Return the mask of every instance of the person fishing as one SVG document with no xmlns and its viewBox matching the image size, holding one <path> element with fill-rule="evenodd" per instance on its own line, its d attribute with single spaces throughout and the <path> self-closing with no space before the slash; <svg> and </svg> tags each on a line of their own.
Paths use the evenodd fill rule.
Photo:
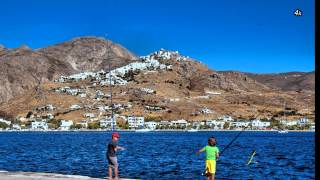
<svg viewBox="0 0 320 180">
<path fill-rule="evenodd" d="M 112 179 L 113 177 L 113 170 L 114 168 L 115 175 L 115 179 L 119 179 L 118 170 L 118 163 L 116 153 L 116 151 L 120 150 L 124 150 L 126 149 L 117 145 L 119 144 L 117 144 L 120 137 L 119 133 L 115 132 L 113 133 L 112 134 L 112 138 L 110 142 L 108 143 L 107 150 L 107 158 L 109 167 L 108 168 L 109 175 L 109 179 Z"/>
<path fill-rule="evenodd" d="M 206 170 L 205 171 L 205 175 L 207 176 L 207 180 L 214 180 L 216 171 L 216 160 L 218 160 L 219 156 L 219 149 L 216 145 L 216 138 L 214 137 L 210 137 L 208 140 L 208 145 L 207 145 L 195 153 L 198 155 L 203 152 L 205 152 L 206 156 L 205 166 Z"/>
</svg>

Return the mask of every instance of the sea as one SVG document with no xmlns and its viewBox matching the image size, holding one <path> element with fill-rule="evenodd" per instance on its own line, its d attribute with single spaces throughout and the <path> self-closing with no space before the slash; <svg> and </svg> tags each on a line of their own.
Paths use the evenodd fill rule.
<svg viewBox="0 0 320 180">
<path fill-rule="evenodd" d="M 209 131 L 207 132 L 120 132 L 120 138 L 118 144 L 127 149 L 117 152 L 119 167 L 120 177 L 127 178 L 150 179 L 206 179 L 201 175 L 205 167 L 205 154 L 196 155 L 196 151 L 207 145 L 208 138 L 214 136 L 217 140 L 217 146 L 223 154 L 217 162 L 216 179 L 315 179 L 315 132 L 290 132 L 282 135 L 276 132 L 256 132 L 218 131 Z M 10 171 L 43 172 L 88 176 L 98 178 L 103 178 L 107 176 L 106 147 L 111 138 L 111 132 L 52 132 L 0 132 L 0 170 Z M 247 163 L 253 151 L 257 152 L 249 166 Z"/>
</svg>

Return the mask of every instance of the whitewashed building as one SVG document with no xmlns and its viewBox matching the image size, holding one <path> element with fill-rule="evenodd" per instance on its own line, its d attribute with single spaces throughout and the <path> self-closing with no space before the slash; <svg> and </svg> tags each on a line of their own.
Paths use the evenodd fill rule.
<svg viewBox="0 0 320 180">
<path fill-rule="evenodd" d="M 246 121 L 234 121 L 236 122 L 231 122 L 230 125 L 231 126 L 238 128 L 244 128 L 249 126 L 250 122 Z"/>
<path fill-rule="evenodd" d="M 203 126 L 206 124 L 205 121 L 194 121 L 196 122 L 192 122 L 192 126 L 194 127 L 198 127 Z"/>
<path fill-rule="evenodd" d="M 147 88 L 141 88 L 141 91 L 145 92 L 149 94 L 151 94 L 155 92 L 154 90 Z"/>
<path fill-rule="evenodd" d="M 91 113 L 85 113 L 83 116 L 87 118 L 95 118 L 96 117 L 95 114 Z"/>
<path fill-rule="evenodd" d="M 178 127 L 178 126 L 183 127 L 187 127 L 188 126 L 188 122 L 186 120 L 182 119 L 180 120 L 176 120 L 171 122 L 171 126 Z"/>
<path fill-rule="evenodd" d="M 0 122 L 2 122 L 8 125 L 11 125 L 11 121 L 6 120 L 2 118 L 0 118 Z"/>
<path fill-rule="evenodd" d="M 148 121 L 150 122 L 145 122 L 145 127 L 152 130 L 156 129 L 156 128 L 158 124 L 157 122 L 153 121 Z"/>
<path fill-rule="evenodd" d="M 12 124 L 12 129 L 17 130 L 21 130 L 21 126 L 18 124 Z"/>
<path fill-rule="evenodd" d="M 48 112 L 47 117 L 49 120 L 54 119 L 54 115 L 50 113 L 49 114 Z"/>
<path fill-rule="evenodd" d="M 168 121 L 160 121 L 159 124 L 160 127 L 166 127 L 171 125 L 172 124 Z"/>
<path fill-rule="evenodd" d="M 108 127 L 112 127 L 113 124 L 113 127 L 116 127 L 116 120 L 112 120 L 111 116 L 110 118 L 101 119 L 99 122 L 100 123 L 100 127 L 104 128 Z"/>
<path fill-rule="evenodd" d="M 293 126 L 298 125 L 298 121 L 296 120 L 280 120 L 280 124 L 284 125 L 285 126 Z"/>
<path fill-rule="evenodd" d="M 37 130 L 41 129 L 44 130 L 48 130 L 48 125 L 46 121 L 47 120 L 42 119 L 44 120 L 42 120 L 38 121 L 40 120 L 32 121 L 31 124 L 31 129 L 33 130 Z"/>
<path fill-rule="evenodd" d="M 230 116 L 225 115 L 223 116 L 218 118 L 218 119 L 226 122 L 231 122 L 235 120 Z"/>
<path fill-rule="evenodd" d="M 213 129 L 223 129 L 223 127 L 225 123 L 225 121 L 211 120 L 206 120 L 206 125 L 213 127 L 215 128 Z"/>
<path fill-rule="evenodd" d="M 127 121 L 130 129 L 131 128 L 139 128 L 144 127 L 144 117 L 140 116 L 142 117 L 130 116 L 128 116 Z"/>
<path fill-rule="evenodd" d="M 297 121 L 299 122 L 297 122 L 299 126 L 303 126 L 309 124 L 309 120 L 306 118 L 302 118 Z"/>
<path fill-rule="evenodd" d="M 206 107 L 202 109 L 201 108 L 200 113 L 205 114 L 212 114 L 215 112 L 211 110 Z"/>
<path fill-rule="evenodd" d="M 256 119 L 252 121 L 251 122 L 252 128 L 255 129 L 264 129 L 270 126 L 271 124 L 270 122 L 262 121 L 260 119 Z"/>
<path fill-rule="evenodd" d="M 60 127 L 61 130 L 68 130 L 71 128 L 69 127 L 73 125 L 73 121 L 69 120 L 61 120 Z"/>
<path fill-rule="evenodd" d="M 87 128 L 88 126 L 88 121 L 86 120 L 82 120 L 78 123 L 76 123 L 82 126 L 83 128 Z"/>
<path fill-rule="evenodd" d="M 70 109 L 74 110 L 81 109 L 81 106 L 77 104 L 74 104 L 70 106 Z"/>
</svg>

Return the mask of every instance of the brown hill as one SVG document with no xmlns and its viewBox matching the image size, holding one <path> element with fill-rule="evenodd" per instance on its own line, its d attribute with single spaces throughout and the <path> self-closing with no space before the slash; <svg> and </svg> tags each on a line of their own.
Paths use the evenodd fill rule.
<svg viewBox="0 0 320 180">
<path fill-rule="evenodd" d="M 261 74 L 245 73 L 247 76 L 255 80 L 272 88 L 279 89 L 286 91 L 300 91 L 305 90 L 314 91 L 315 89 L 315 75 L 314 71 L 312 72 L 290 72 L 286 73 L 270 74 Z"/>
<path fill-rule="evenodd" d="M 129 61 L 137 59 L 134 55 L 126 49 L 119 45 L 105 39 L 92 37 L 84 37 L 82 38 L 77 38 L 70 41 L 41 49 L 35 50 L 35 51 L 25 46 L 15 49 L 7 49 L 1 46 L 0 49 L 0 102 L 5 102 L 17 96 L 22 95 L 30 90 L 34 90 L 41 83 L 51 81 L 61 75 L 68 75 L 82 71 L 95 71 L 107 68 L 109 61 L 105 59 L 111 60 L 111 68 L 118 67 L 127 64 Z"/>
<path fill-rule="evenodd" d="M 116 75 L 116 77 L 125 79 L 128 84 L 113 86 L 113 102 L 127 107 L 131 106 L 130 108 L 116 109 L 117 114 L 122 115 L 144 115 L 147 119 L 160 120 L 165 120 L 182 119 L 195 120 L 215 118 L 222 115 L 230 115 L 236 118 L 247 118 L 258 117 L 262 118 L 281 117 L 285 109 L 284 103 L 291 114 L 288 118 L 296 118 L 305 116 L 314 117 L 314 92 L 311 91 L 301 92 L 284 91 L 280 89 L 275 89 L 260 82 L 241 72 L 219 72 L 209 69 L 204 65 L 193 59 L 185 58 L 182 61 L 180 54 L 174 54 L 169 58 L 165 58 L 169 52 L 161 50 L 164 55 L 152 57 L 162 64 L 170 68 L 159 69 L 152 67 L 142 70 L 137 70 L 133 72 L 128 71 L 123 75 Z M 110 114 L 110 110 L 102 110 L 98 108 L 110 105 L 110 101 L 108 96 L 96 99 L 97 92 L 99 91 L 106 95 L 109 93 L 109 85 L 101 86 L 98 84 L 98 79 L 102 80 L 108 76 L 102 76 L 101 78 L 91 77 L 78 81 L 73 80 L 60 83 L 54 82 L 46 82 L 42 84 L 43 94 L 40 98 L 35 94 L 30 93 L 15 99 L 7 103 L 1 105 L 0 109 L 10 114 L 24 116 L 31 111 L 35 114 L 43 116 L 48 112 L 38 111 L 36 109 L 47 104 L 53 105 L 57 108 L 49 112 L 54 115 L 56 119 L 70 119 L 75 121 L 79 121 L 87 118 L 83 115 L 90 112 L 96 115 L 98 119 Z M 87 96 L 81 98 L 79 94 L 73 95 L 57 92 L 56 89 L 68 87 L 79 90 Z M 79 104 L 83 108 L 76 110 L 70 110 L 71 105 Z M 148 92 L 144 92 L 143 87 L 154 91 Z M 143 58 L 135 62 L 146 62 Z M 152 54 L 160 54 L 158 51 Z"/>
<path fill-rule="evenodd" d="M 112 42 L 103 38 L 91 37 L 82 37 L 80 38 L 76 38 L 70 41 L 37 50 L 37 51 L 45 56 L 53 58 L 58 59 L 63 62 L 66 62 L 71 65 L 75 72 L 90 71 L 96 71 L 107 68 L 109 61 L 106 61 L 106 59 L 110 60 L 111 66 L 112 68 L 122 66 L 133 60 L 138 59 L 135 55 L 120 45 Z"/>
</svg>

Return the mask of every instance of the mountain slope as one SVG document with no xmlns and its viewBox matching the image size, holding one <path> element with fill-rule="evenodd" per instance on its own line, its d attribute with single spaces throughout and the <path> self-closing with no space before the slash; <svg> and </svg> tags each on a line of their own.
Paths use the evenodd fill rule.
<svg viewBox="0 0 320 180">
<path fill-rule="evenodd" d="M 286 91 L 300 91 L 305 90 L 314 91 L 315 89 L 315 75 L 314 71 L 312 72 L 306 72 L 308 73 L 302 72 L 293 72 L 274 74 L 261 74 L 245 73 L 247 76 L 259 82 L 268 86 L 276 89 L 280 89 Z"/>
<path fill-rule="evenodd" d="M 128 63 L 137 58 L 131 52 L 119 45 L 107 40 L 101 38 L 89 37 L 85 37 L 81 38 L 77 38 L 67 42 L 37 50 L 33 50 L 25 46 L 15 49 L 7 49 L 0 46 L 0 103 L 5 102 L 17 96 L 22 95 L 28 91 L 33 90 L 41 83 L 51 81 L 62 75 L 68 75 L 82 71 L 96 71 L 102 69 L 107 69 L 110 61 L 111 68 L 119 67 Z"/>
<path fill-rule="evenodd" d="M 82 73 L 60 78 L 54 82 L 46 82 L 42 84 L 43 92 L 42 98 L 36 98 L 37 94 L 29 93 L 0 106 L 0 109 L 8 113 L 25 117 L 31 111 L 36 115 L 42 116 L 50 112 L 37 111 L 36 109 L 50 103 L 57 109 L 50 111 L 57 119 L 70 119 L 76 121 L 83 120 L 86 113 L 94 113 L 98 119 L 110 115 L 109 84 L 111 75 L 113 87 L 113 101 L 117 106 L 116 113 L 120 115 L 144 115 L 147 119 L 162 120 L 171 120 L 184 118 L 190 120 L 210 119 L 226 114 L 238 118 L 248 118 L 257 117 L 264 118 L 279 117 L 284 110 L 284 103 L 295 113 L 289 118 L 295 118 L 307 115 L 311 117 L 314 104 L 314 95 L 313 91 L 304 93 L 290 92 L 274 89 L 259 82 L 240 72 L 219 72 L 209 69 L 204 65 L 195 60 L 183 56 L 176 52 L 168 51 L 162 49 L 123 66 L 113 69 L 111 74 L 102 71 L 87 73 Z M 69 107 L 75 104 L 79 105 L 81 109 L 73 110 Z"/>
</svg>

